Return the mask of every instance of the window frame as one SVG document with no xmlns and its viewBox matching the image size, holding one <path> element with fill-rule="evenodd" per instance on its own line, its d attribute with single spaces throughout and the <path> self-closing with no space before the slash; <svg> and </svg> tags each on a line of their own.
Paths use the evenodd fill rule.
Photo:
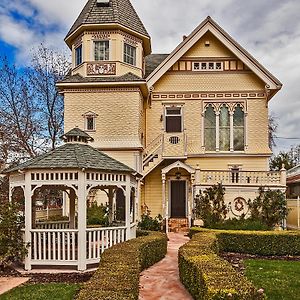
<svg viewBox="0 0 300 300">
<path fill-rule="evenodd" d="M 88 113 L 83 114 L 84 120 L 84 130 L 88 132 L 95 132 L 96 130 L 96 119 L 98 115 L 97 114 L 92 112 L 88 112 Z M 88 123 L 89 119 L 92 119 L 93 121 L 93 129 L 89 128 Z"/>
<path fill-rule="evenodd" d="M 93 55 L 93 60 L 98 62 L 98 61 L 102 62 L 100 61 L 109 61 L 111 57 L 111 45 L 110 40 L 106 39 L 102 39 L 100 40 L 93 40 L 93 45 L 92 50 L 93 52 L 92 57 Z M 96 43 L 102 43 L 100 42 L 107 43 L 108 43 L 108 58 L 106 59 L 96 59 Z M 104 55 L 106 55 L 106 51 L 104 51 Z"/>
<path fill-rule="evenodd" d="M 202 146 L 205 152 L 215 152 L 228 153 L 232 152 L 237 153 L 242 153 L 246 151 L 247 145 L 247 131 L 246 133 L 247 128 L 246 123 L 247 125 L 247 113 L 245 109 L 245 105 L 246 105 L 243 101 L 234 103 L 233 105 L 224 101 L 219 101 L 215 103 L 208 101 L 204 103 L 204 109 L 202 115 L 202 124 L 203 128 L 202 141 Z M 206 119 L 206 111 L 210 106 L 214 108 L 214 111 L 216 119 L 216 141 L 215 139 L 216 144 L 213 150 L 208 150 L 206 147 L 206 129 L 205 125 Z M 234 117 L 237 106 L 241 109 L 243 113 L 243 126 L 237 126 L 243 129 L 243 150 L 235 150 L 235 144 L 234 142 L 235 138 L 235 134 L 234 129 L 238 127 L 234 125 Z M 220 121 L 221 113 L 221 109 L 224 105 L 227 107 L 229 115 L 229 148 L 228 150 L 221 150 L 221 129 L 225 130 L 228 126 L 221 127 L 221 119 Z"/>
<path fill-rule="evenodd" d="M 137 64 L 137 47 L 134 46 L 128 43 L 124 42 L 123 45 L 123 62 L 133 66 L 136 66 Z M 133 51 L 133 55 L 131 58 L 131 54 L 126 53 L 126 47 L 127 47 L 132 50 L 135 50 Z M 133 63 L 126 61 L 126 58 L 132 59 L 133 61 Z"/>
<path fill-rule="evenodd" d="M 224 70 L 224 62 L 222 61 L 196 61 L 192 63 L 192 71 L 197 72 L 219 72 Z"/>
<path fill-rule="evenodd" d="M 174 133 L 174 134 L 178 133 L 182 133 L 184 130 L 183 110 L 183 105 L 179 105 L 173 104 L 175 105 L 165 105 L 164 108 L 164 131 L 167 133 Z M 181 131 L 168 131 L 167 128 L 167 119 L 171 117 L 180 117 L 181 119 L 180 125 L 181 127 Z M 180 109 L 180 114 L 174 114 L 168 115 L 167 111 L 169 110 L 167 109 Z"/>
<path fill-rule="evenodd" d="M 82 64 L 83 62 L 83 45 L 81 44 L 75 48 L 75 67 L 76 67 Z M 80 53 L 80 64 L 78 61 L 78 52 L 79 48 L 81 50 Z"/>
</svg>

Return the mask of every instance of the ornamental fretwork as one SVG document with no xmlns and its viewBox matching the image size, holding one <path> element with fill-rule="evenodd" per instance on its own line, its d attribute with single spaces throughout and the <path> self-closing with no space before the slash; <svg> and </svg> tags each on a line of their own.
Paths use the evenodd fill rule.
<svg viewBox="0 0 300 300">
<path fill-rule="evenodd" d="M 98 63 L 88 63 L 87 66 L 87 75 L 116 75 L 116 63 L 106 63 L 100 62 Z"/>
</svg>

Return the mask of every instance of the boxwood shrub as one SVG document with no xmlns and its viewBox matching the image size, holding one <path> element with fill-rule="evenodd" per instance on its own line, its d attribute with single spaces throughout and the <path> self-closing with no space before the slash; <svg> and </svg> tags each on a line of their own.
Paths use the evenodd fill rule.
<svg viewBox="0 0 300 300">
<path fill-rule="evenodd" d="M 221 251 L 228 252 L 244 253 L 265 256 L 273 256 L 300 255 L 300 233 L 295 231 L 239 231 L 211 230 L 199 228 L 191 228 L 190 233 L 191 236 L 197 233 L 214 232 L 218 240 L 218 244 Z"/>
<path fill-rule="evenodd" d="M 179 253 L 179 268 L 180 278 L 182 282 L 194 299 L 198 300 L 219 299 L 243 299 L 247 300 L 260 299 L 264 299 L 264 295 L 258 293 L 252 283 L 239 273 L 226 261 L 222 259 L 217 255 L 218 251 L 218 241 L 216 235 L 213 233 L 206 233 L 204 234 L 198 234 L 194 235 L 191 241 L 180 248 Z"/>
<path fill-rule="evenodd" d="M 139 282 L 140 272 L 159 261 L 166 255 L 167 249 L 167 235 L 157 232 L 138 232 L 139 237 L 135 239 L 119 244 L 118 244 L 107 250 L 102 254 L 98 270 L 95 273 L 91 279 L 82 288 L 77 298 L 79 300 L 92 300 L 96 299 L 101 300 L 137 300 L 139 292 Z"/>
</svg>

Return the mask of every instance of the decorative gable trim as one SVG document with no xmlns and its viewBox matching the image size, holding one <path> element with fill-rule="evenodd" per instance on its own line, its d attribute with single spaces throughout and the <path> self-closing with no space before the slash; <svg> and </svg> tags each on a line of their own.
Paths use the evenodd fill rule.
<svg viewBox="0 0 300 300">
<path fill-rule="evenodd" d="M 180 161 L 177 161 L 172 164 L 162 169 L 162 174 L 166 174 L 170 171 L 175 168 L 180 168 L 185 169 L 188 173 L 193 174 L 195 173 L 195 169 L 184 163 Z"/>
<path fill-rule="evenodd" d="M 256 59 L 241 46 L 227 33 L 210 17 L 209 17 L 201 23 L 185 40 L 178 45 L 175 49 L 147 78 L 148 86 L 151 87 L 178 61 L 179 61 L 190 48 L 195 45 L 204 34 L 209 31 L 218 39 L 239 59 L 252 71 L 264 82 L 266 83 L 266 89 L 273 90 L 278 90 L 282 88 L 282 83 L 259 63 Z"/>
</svg>

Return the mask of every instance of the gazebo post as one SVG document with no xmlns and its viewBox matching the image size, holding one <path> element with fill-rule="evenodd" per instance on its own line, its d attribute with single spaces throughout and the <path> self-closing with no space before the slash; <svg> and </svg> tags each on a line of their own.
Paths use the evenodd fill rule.
<svg viewBox="0 0 300 300">
<path fill-rule="evenodd" d="M 80 171 L 79 170 L 78 179 L 78 183 L 79 181 L 78 188 L 78 271 L 82 271 L 86 270 L 86 215 L 87 217 L 86 210 L 87 210 L 86 203 L 86 194 L 85 175 L 84 170 Z"/>
<path fill-rule="evenodd" d="M 31 182 L 31 176 L 30 172 L 26 172 L 28 173 L 25 173 L 25 189 L 24 193 L 25 199 L 25 245 L 29 245 L 28 249 L 28 253 L 25 259 L 25 270 L 31 270 L 31 239 L 32 219 L 32 203 Z"/>
<path fill-rule="evenodd" d="M 74 191 L 72 190 L 70 191 L 69 200 L 69 218 L 70 226 L 69 224 L 70 229 L 75 229 L 75 203 L 76 195 Z"/>
<path fill-rule="evenodd" d="M 126 175 L 126 183 L 125 200 L 125 217 L 126 235 L 126 240 L 130 240 L 131 238 L 130 218 L 130 204 L 131 192 L 130 179 L 130 175 Z"/>
<path fill-rule="evenodd" d="M 113 202 L 114 194 L 114 190 L 111 186 L 108 191 L 108 195 L 109 211 L 109 224 L 112 224 L 113 220 L 113 214 L 114 216 L 113 207 Z"/>
</svg>

